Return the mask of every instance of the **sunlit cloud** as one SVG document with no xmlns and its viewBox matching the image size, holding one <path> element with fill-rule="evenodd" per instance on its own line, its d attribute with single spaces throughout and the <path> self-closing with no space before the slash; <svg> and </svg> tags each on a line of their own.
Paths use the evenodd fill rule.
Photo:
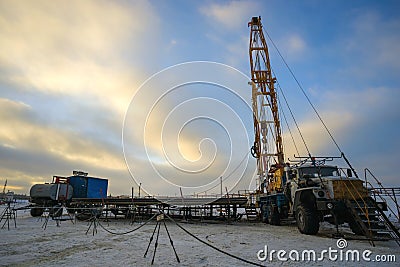
<svg viewBox="0 0 400 267">
<path fill-rule="evenodd" d="M 83 168 L 90 173 L 97 172 L 98 176 L 108 175 L 125 179 L 129 177 L 123 158 L 120 139 L 123 115 L 128 105 L 131 95 L 147 75 L 147 64 L 132 63 L 132 58 L 144 62 L 147 52 L 156 45 L 156 34 L 159 21 L 151 5 L 144 1 L 128 3 L 101 1 L 19 1 L 11 3 L 0 2 L 0 33 L 2 37 L 0 56 L 0 80 L 4 96 L 0 100 L 0 118 L 4 123 L 0 130 L 0 155 L 8 166 L 1 172 L 9 178 L 10 187 L 20 185 L 14 190 L 25 192 L 29 189 L 29 185 L 36 182 L 50 182 L 53 174 L 68 175 L 74 168 Z M 142 22 L 147 21 L 146 26 L 151 26 L 153 33 L 148 33 Z M 122 181 L 120 181 L 109 188 L 120 188 Z M 23 191 L 19 186 L 25 186 Z"/>
<path fill-rule="evenodd" d="M 11 122 L 2 126 L 0 130 L 0 141 L 13 149 L 28 151 L 44 151 L 57 157 L 60 157 L 67 161 L 74 161 L 84 163 L 90 166 L 117 169 L 122 169 L 124 165 L 121 157 L 110 153 L 109 149 L 103 145 L 92 141 L 86 137 L 82 136 L 73 132 L 60 129 L 52 128 L 46 125 L 41 124 L 32 114 L 32 110 L 26 105 L 22 103 L 18 103 L 5 99 L 0 99 L 0 116 L 1 120 Z"/>
<path fill-rule="evenodd" d="M 392 156 L 396 153 L 394 148 L 398 148 L 400 144 L 395 139 L 391 139 L 392 134 L 388 134 L 383 128 L 388 127 L 400 115 L 393 110 L 397 108 L 395 103 L 399 97 L 399 93 L 392 94 L 390 89 L 381 87 L 379 88 L 368 88 L 360 91 L 356 90 L 349 91 L 337 90 L 328 91 L 318 96 L 318 102 L 321 103 L 318 108 L 320 115 L 343 152 L 351 159 L 354 166 L 362 173 L 363 168 L 367 167 L 374 171 L 387 184 L 395 184 L 395 180 L 385 167 L 386 163 L 394 161 Z M 340 156 L 340 153 L 321 123 L 315 114 L 311 114 L 307 117 L 297 122 L 311 154 L 315 156 Z M 293 155 L 297 154 L 290 135 L 284 125 L 285 132 L 284 136 L 285 146 L 285 157 L 293 159 Z M 291 130 L 300 153 L 300 156 L 307 156 L 307 151 L 294 124 L 295 123 L 291 123 Z M 388 157 L 378 157 L 376 150 L 380 150 L 380 153 L 386 153 Z M 387 143 L 383 144 L 380 141 L 384 133 L 387 137 Z"/>
<path fill-rule="evenodd" d="M 296 34 L 291 34 L 293 35 L 287 36 L 283 39 L 286 41 L 281 42 L 283 45 L 281 49 L 284 51 L 288 58 L 292 59 L 291 60 L 295 59 L 304 58 L 304 53 L 306 52 L 307 46 L 305 41 L 300 35 Z"/>
<path fill-rule="evenodd" d="M 142 41 L 146 40 L 146 30 L 142 23 L 145 19 L 155 30 L 157 21 L 149 4 L 143 1 L 134 2 L 130 7 L 116 3 L 104 1 L 34 1 L 19 1 L 11 4 L 3 2 L 0 13 L 0 30 L 2 37 L 2 52 L 0 52 L 0 66 L 4 69 L 9 69 L 13 70 L 12 74 L 0 78 L 23 87 L 48 93 L 63 95 L 71 95 L 85 99 L 94 98 L 103 103 L 111 104 L 112 109 L 122 114 L 128 103 L 130 94 L 144 76 L 139 65 L 132 66 L 126 58 L 126 53 L 139 54 L 145 47 L 143 42 L 131 42 L 137 35 L 141 36 Z"/>
<path fill-rule="evenodd" d="M 201 13 L 212 20 L 217 26 L 223 25 L 230 30 L 236 30 L 242 28 L 249 20 L 253 16 L 257 13 L 259 7 L 259 3 L 254 1 L 229 1 L 231 2 L 222 3 L 218 4 L 214 3 L 200 7 L 200 11 Z"/>
</svg>

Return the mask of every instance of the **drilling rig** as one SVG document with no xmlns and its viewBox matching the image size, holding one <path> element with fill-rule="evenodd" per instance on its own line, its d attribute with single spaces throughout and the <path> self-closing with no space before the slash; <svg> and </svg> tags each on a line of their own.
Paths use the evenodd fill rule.
<svg viewBox="0 0 400 267">
<path fill-rule="evenodd" d="M 253 116 L 255 139 L 251 151 L 252 155 L 257 159 L 257 173 L 259 178 L 257 185 L 257 201 L 262 203 L 263 219 L 273 224 L 280 224 L 279 210 L 287 210 L 287 205 L 285 197 L 283 193 L 283 184 L 285 184 L 283 173 L 284 167 L 284 156 L 277 98 L 275 87 L 276 79 L 272 74 L 268 48 L 263 31 L 260 17 L 253 17 L 249 23 L 250 31 L 250 42 L 249 49 L 252 86 L 252 100 Z"/>
<path fill-rule="evenodd" d="M 339 147 L 341 157 L 313 157 L 309 152 L 307 157 L 298 157 L 285 163 L 277 94 L 275 86 L 276 80 L 271 69 L 268 47 L 265 39 L 260 17 L 253 17 L 248 24 L 250 28 L 250 40 L 249 49 L 251 76 L 253 120 L 254 124 L 254 143 L 251 149 L 251 153 L 257 160 L 257 169 L 258 179 L 256 185 L 256 205 L 260 208 L 262 220 L 273 225 L 280 225 L 282 219 L 295 219 L 300 233 L 314 235 L 318 233 L 321 222 L 326 221 L 336 225 L 337 235 L 341 236 L 337 226 L 347 222 L 352 230 L 356 235 L 363 235 L 372 241 L 381 238 L 396 240 L 399 245 L 400 234 L 383 212 L 387 209 L 386 202 L 379 202 L 373 199 L 346 157 Z M 327 165 L 326 162 L 332 161 L 342 159 L 347 163 L 348 168 L 340 168 L 334 165 Z"/>
</svg>

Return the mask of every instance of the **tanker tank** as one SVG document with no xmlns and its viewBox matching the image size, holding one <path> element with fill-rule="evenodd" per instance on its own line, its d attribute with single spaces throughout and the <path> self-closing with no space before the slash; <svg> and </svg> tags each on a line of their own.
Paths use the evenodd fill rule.
<svg viewBox="0 0 400 267">
<path fill-rule="evenodd" d="M 73 192 L 73 188 L 71 185 L 67 184 L 62 184 L 58 183 L 60 184 L 36 184 L 31 187 L 30 192 L 31 202 L 38 204 L 44 203 L 45 202 L 49 202 L 53 201 L 56 202 L 60 200 L 69 200 L 72 198 Z"/>
</svg>

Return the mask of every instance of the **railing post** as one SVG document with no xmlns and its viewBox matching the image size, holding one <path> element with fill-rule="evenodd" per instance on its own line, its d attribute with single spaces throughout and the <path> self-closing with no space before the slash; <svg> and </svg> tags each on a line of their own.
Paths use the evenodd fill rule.
<svg viewBox="0 0 400 267">
<path fill-rule="evenodd" d="M 400 222 L 400 208 L 398 204 L 394 188 L 392 188 L 393 198 L 397 209 L 398 215 L 398 222 Z"/>
<path fill-rule="evenodd" d="M 356 177 L 357 178 L 359 178 L 357 173 L 348 160 L 343 152 L 341 154 L 343 158 L 348 165 L 351 169 Z"/>
</svg>

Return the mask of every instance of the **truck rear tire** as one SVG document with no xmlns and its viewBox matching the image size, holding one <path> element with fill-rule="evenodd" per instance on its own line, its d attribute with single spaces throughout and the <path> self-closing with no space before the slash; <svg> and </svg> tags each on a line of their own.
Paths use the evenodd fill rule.
<svg viewBox="0 0 400 267">
<path fill-rule="evenodd" d="M 300 205 L 297 207 L 296 214 L 296 219 L 297 225 L 299 230 L 302 234 L 313 235 L 317 234 L 319 230 L 319 220 L 318 215 L 313 208 L 307 207 L 304 205 Z"/>
<path fill-rule="evenodd" d="M 276 207 L 270 206 L 269 207 L 269 223 L 272 225 L 280 225 L 280 216 L 279 212 Z"/>
</svg>

